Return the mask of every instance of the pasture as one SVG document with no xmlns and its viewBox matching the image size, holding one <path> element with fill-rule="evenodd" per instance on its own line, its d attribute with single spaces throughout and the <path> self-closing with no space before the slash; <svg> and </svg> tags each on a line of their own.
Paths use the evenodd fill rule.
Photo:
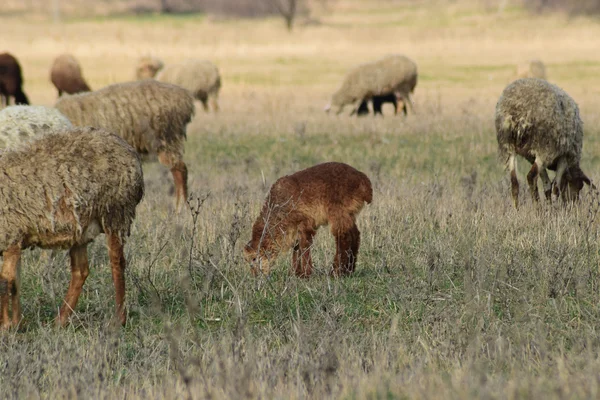
<svg viewBox="0 0 600 400">
<path fill-rule="evenodd" d="M 573 207 L 544 203 L 536 209 L 526 189 L 527 162 L 519 158 L 522 206 L 517 212 L 511 203 L 508 174 L 498 159 L 493 119 L 495 103 L 521 61 L 536 57 L 545 61 L 549 80 L 563 88 L 579 104 L 585 127 L 582 168 L 595 183 L 600 182 L 600 64 L 598 20 L 554 15 L 531 16 L 512 3 L 501 12 L 488 1 L 423 1 L 339 0 L 328 9 L 314 10 L 321 24 L 300 25 L 290 35 L 280 19 L 220 20 L 202 15 L 72 18 L 57 24 L 42 14 L 0 14 L 0 51 L 10 51 L 22 64 L 26 93 L 33 104 L 54 105 L 56 93 L 48 78 L 51 61 L 63 51 L 75 54 L 92 89 L 133 79 L 136 58 L 151 52 L 168 63 L 188 57 L 208 58 L 219 67 L 223 81 L 219 114 L 205 113 L 199 104 L 188 130 L 185 158 L 190 173 L 190 203 L 181 215 L 174 214 L 170 171 L 156 163 L 143 165 L 146 191 L 126 247 L 128 324 L 123 329 L 113 324 L 114 290 L 103 239 L 90 244 L 91 272 L 70 325 L 60 330 L 52 325 L 69 281 L 68 255 L 60 253 L 53 259 L 39 249 L 23 253 L 21 282 L 24 328 L 0 334 L 0 398 L 349 398 L 594 398 L 600 396 L 600 214 L 600 198 L 585 187 L 580 203 Z M 361 246 L 354 276 L 332 280 L 328 275 L 335 249 L 330 233 L 321 228 L 312 251 L 316 271 L 308 281 L 289 275 L 291 253 L 278 260 L 269 279 L 252 277 L 241 253 L 269 187 L 279 177 L 324 161 L 343 161 L 366 173 L 373 183 L 374 201 L 360 213 Z M 414 96 L 416 115 L 393 117 L 390 104 L 383 105 L 384 118 L 325 115 L 323 108 L 350 67 L 392 53 L 406 54 L 418 63 L 419 79 Z"/>
</svg>

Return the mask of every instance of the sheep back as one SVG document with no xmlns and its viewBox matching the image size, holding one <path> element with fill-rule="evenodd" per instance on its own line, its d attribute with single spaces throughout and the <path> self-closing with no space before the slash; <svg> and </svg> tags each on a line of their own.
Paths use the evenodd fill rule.
<svg viewBox="0 0 600 400">
<path fill-rule="evenodd" d="M 56 58 L 51 68 L 50 77 L 51 81 L 60 93 L 64 92 L 69 94 L 73 94 L 81 92 L 86 92 L 91 90 L 89 86 L 83 77 L 80 65 L 76 58 L 69 54 L 62 54 Z"/>
<path fill-rule="evenodd" d="M 22 247 L 67 248 L 89 242 L 101 232 L 118 235 L 123 238 L 129 235 L 137 204 L 141 201 L 144 191 L 143 176 L 139 156 L 123 139 L 106 131 L 88 127 L 50 133 L 37 140 L 5 152 L 0 160 L 0 252 L 12 245 L 21 243 Z"/>
<path fill-rule="evenodd" d="M 495 124 L 500 157 L 506 162 L 511 154 L 520 154 L 532 161 L 535 157 L 539 157 L 546 162 L 548 167 L 554 164 L 559 156 L 565 157 L 569 165 L 579 164 L 582 149 L 583 133 L 583 125 L 577 104 L 568 94 L 558 87 L 544 80 L 535 78 L 525 78 L 514 81 L 505 88 L 496 105 L 495 118 Z"/>
<path fill-rule="evenodd" d="M 214 64 L 206 60 L 187 60 L 178 64 L 168 65 L 161 70 L 155 78 L 159 81 L 174 84 L 182 87 L 190 91 L 196 99 L 203 100 L 212 94 L 218 92 L 221 86 L 221 81 L 218 69 Z"/>
<path fill-rule="evenodd" d="M 407 94 L 413 92 L 417 82 L 417 66 L 412 60 L 405 56 L 401 55 L 390 55 L 374 62 L 362 64 L 351 70 L 346 76 L 341 86 L 332 97 L 332 105 L 339 107 L 367 98 L 367 99 L 377 95 L 383 95 L 396 92 Z"/>
<path fill-rule="evenodd" d="M 181 159 L 186 135 L 186 126 L 190 121 L 194 113 L 193 99 L 189 92 L 177 86 L 150 80 L 138 81 L 111 85 L 97 91 L 61 97 L 54 106 L 72 121 L 75 126 L 93 126 L 117 133 L 141 154 L 154 156 L 164 152 Z"/>
<path fill-rule="evenodd" d="M 0 149 L 16 146 L 22 142 L 34 139 L 49 132 L 60 130 L 65 130 L 72 127 L 71 122 L 56 109 L 42 106 L 20 106 L 10 106 L 0 111 Z"/>
</svg>

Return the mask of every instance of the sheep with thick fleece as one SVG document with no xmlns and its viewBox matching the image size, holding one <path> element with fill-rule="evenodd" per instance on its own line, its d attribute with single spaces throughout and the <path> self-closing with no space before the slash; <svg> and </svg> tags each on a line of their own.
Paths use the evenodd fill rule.
<svg viewBox="0 0 600 400">
<path fill-rule="evenodd" d="M 19 261 L 23 249 L 33 247 L 69 249 L 72 275 L 68 291 L 58 317 L 58 322 L 63 326 L 75 308 L 84 283 L 89 273 L 87 253 L 87 244 L 100 234 L 105 233 L 107 237 L 109 256 L 116 293 L 116 313 L 119 321 L 125 325 L 126 315 L 124 303 L 125 289 L 124 273 L 125 262 L 123 245 L 135 217 L 136 207 L 143 197 L 144 189 L 143 176 L 139 155 L 121 138 L 114 134 L 94 128 L 56 129 L 34 141 L 28 142 L 4 152 L 0 158 L 0 254 L 4 257 L 0 277 L 0 327 L 5 329 L 19 324 L 21 319 L 20 300 L 20 286 L 18 280 Z"/>
<path fill-rule="evenodd" d="M 324 108 L 327 112 L 336 107 L 336 114 L 341 113 L 346 105 L 351 104 L 355 110 L 360 102 L 376 96 L 395 94 L 397 99 L 401 100 L 413 110 L 410 94 L 414 92 L 418 77 L 416 63 L 404 55 L 390 55 L 374 62 L 359 65 L 350 71 L 346 76 L 341 86 L 333 95 L 330 103 Z"/>
<path fill-rule="evenodd" d="M 161 70 L 156 76 L 156 80 L 177 85 L 182 87 L 190 91 L 196 99 L 202 102 L 204 110 L 208 112 L 208 101 L 210 100 L 211 105 L 214 112 L 219 111 L 218 96 L 221 85 L 221 78 L 218 69 L 212 62 L 205 60 L 190 59 L 180 63 L 168 65 Z"/>
<path fill-rule="evenodd" d="M 551 199 L 554 183 L 554 193 L 560 195 L 565 200 L 576 200 L 584 184 L 592 185 L 589 179 L 580 168 L 583 136 L 583 125 L 577 104 L 568 94 L 558 87 L 539 78 L 525 78 L 514 81 L 505 88 L 496 105 L 495 118 L 499 155 L 510 171 L 512 196 L 515 207 L 518 208 L 519 186 L 516 169 L 516 155 L 520 155 L 528 160 L 532 165 L 527 178 L 533 200 L 537 202 L 539 198 L 537 183 L 538 175 L 542 178 L 546 199 Z M 550 181 L 546 169 L 556 170 L 554 182 Z"/>
<path fill-rule="evenodd" d="M 17 106 L 10 106 L 0 110 L 0 150 L 7 148 L 12 147 L 29 140 L 36 139 L 44 134 L 58 130 L 65 130 L 73 126 L 69 120 L 62 114 L 57 109 L 43 106 L 27 106 L 19 105 Z"/>
<path fill-rule="evenodd" d="M 183 160 L 184 141 L 186 140 L 186 127 L 194 113 L 193 98 L 188 91 L 178 86 L 151 80 L 138 81 L 111 85 L 96 91 L 61 97 L 55 105 L 75 126 L 93 126 L 117 133 L 142 155 L 157 157 L 159 162 L 171 169 L 176 191 L 176 210 L 180 211 L 187 198 L 187 167 Z"/>
</svg>

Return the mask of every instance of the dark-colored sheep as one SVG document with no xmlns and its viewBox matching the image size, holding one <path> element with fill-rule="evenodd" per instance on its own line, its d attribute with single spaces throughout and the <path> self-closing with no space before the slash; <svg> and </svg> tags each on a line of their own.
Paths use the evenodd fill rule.
<svg viewBox="0 0 600 400">
<path fill-rule="evenodd" d="M 0 53 L 0 107 L 6 106 L 10 105 L 10 97 L 14 97 L 15 104 L 29 105 L 29 100 L 22 88 L 23 84 L 22 74 L 20 65 L 17 59 L 9 53 Z"/>
<path fill-rule="evenodd" d="M 397 115 L 398 102 L 395 94 L 391 93 L 390 94 L 378 96 L 373 96 L 371 100 L 372 100 L 373 110 L 374 115 L 379 114 L 383 116 L 382 107 L 384 103 L 389 103 L 393 104 L 394 108 L 394 114 Z M 369 115 L 368 99 L 363 99 L 358 109 L 356 111 L 357 116 Z M 406 105 L 403 101 L 403 110 L 405 115 L 407 115 L 407 110 Z"/>
</svg>

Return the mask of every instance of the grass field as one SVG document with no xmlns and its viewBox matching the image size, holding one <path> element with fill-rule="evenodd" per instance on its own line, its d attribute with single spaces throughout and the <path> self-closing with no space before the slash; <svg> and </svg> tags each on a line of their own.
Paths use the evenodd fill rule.
<svg viewBox="0 0 600 400">
<path fill-rule="evenodd" d="M 179 216 L 174 214 L 170 173 L 158 164 L 145 164 L 146 193 L 127 245 L 127 302 L 129 317 L 126 328 L 113 327 L 114 292 L 104 242 L 99 238 L 89 247 L 91 272 L 71 324 L 62 330 L 52 326 L 70 277 L 66 253 L 51 260 L 37 249 L 24 254 L 21 274 L 25 329 L 0 334 L 0 398 L 340 398 L 351 399 L 440 398 L 595 398 L 600 396 L 600 342 L 599 199 L 586 189 L 577 207 L 547 204 L 536 210 L 523 188 L 521 210 L 511 207 L 508 175 L 497 158 L 493 114 L 498 96 L 513 77 L 517 62 L 538 57 L 546 63 L 549 79 L 565 89 L 579 103 L 585 125 L 583 169 L 593 180 L 600 180 L 600 54 L 597 47 L 600 28 L 596 20 L 555 15 L 529 16 L 512 4 L 501 12 L 482 2 L 340 0 L 318 15 L 321 25 L 301 26 L 290 35 L 279 20 L 216 20 L 200 15 L 68 19 L 59 25 L 41 15 L 0 15 L 0 51 L 10 51 L 22 61 L 26 91 L 33 103 L 51 105 L 57 95 L 48 78 L 52 58 L 65 50 L 76 55 L 92 88 L 133 79 L 135 59 L 149 52 L 170 63 L 187 57 L 211 58 L 219 67 L 223 78 L 220 115 L 198 112 L 189 127 L 185 158 L 190 171 L 191 209 Z M 355 275 L 334 281 L 327 274 L 335 250 L 328 230 L 320 230 L 313 250 L 316 272 L 309 281 L 289 275 L 290 255 L 279 258 L 270 279 L 252 277 L 240 254 L 268 188 L 278 177 L 323 161 L 343 161 L 368 174 L 374 185 L 374 201 L 359 216 L 362 243 Z M 419 79 L 414 98 L 417 115 L 393 117 L 384 106 L 385 119 L 326 116 L 322 109 L 350 66 L 390 53 L 404 53 L 418 62 Z M 520 159 L 521 185 L 526 188 L 526 162 Z"/>
</svg>

